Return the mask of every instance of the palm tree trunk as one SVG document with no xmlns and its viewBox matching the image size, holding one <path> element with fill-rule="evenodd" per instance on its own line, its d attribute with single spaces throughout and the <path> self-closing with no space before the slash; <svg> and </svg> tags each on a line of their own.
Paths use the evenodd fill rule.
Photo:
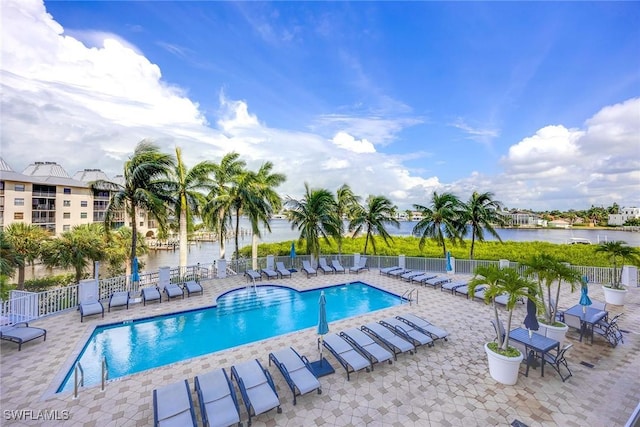
<svg viewBox="0 0 640 427">
<path fill-rule="evenodd" d="M 252 267 L 255 271 L 256 270 L 258 269 L 258 265 L 257 256 L 259 239 L 257 235 L 253 232 L 252 239 Z"/>
<path fill-rule="evenodd" d="M 475 234 L 476 230 L 475 227 L 472 227 L 472 235 L 470 253 L 470 259 L 473 260 L 474 258 L 474 252 L 475 238 Z"/>
<path fill-rule="evenodd" d="M 25 269 L 24 265 L 20 265 L 18 268 L 18 286 L 20 290 L 24 290 L 25 273 Z"/>
<path fill-rule="evenodd" d="M 181 270 L 187 265 L 187 253 L 188 249 L 187 228 L 187 216 L 186 207 L 182 207 L 181 210 L 179 224 L 179 266 Z"/>
<path fill-rule="evenodd" d="M 239 230 L 240 210 L 236 211 L 236 217 L 235 236 L 235 259 L 239 259 Z"/>
</svg>

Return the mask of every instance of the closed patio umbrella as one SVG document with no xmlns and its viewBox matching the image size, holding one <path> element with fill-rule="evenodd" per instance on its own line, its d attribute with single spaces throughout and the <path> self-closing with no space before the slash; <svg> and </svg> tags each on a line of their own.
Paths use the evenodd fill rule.
<svg viewBox="0 0 640 427">
<path fill-rule="evenodd" d="M 451 255 L 450 251 L 447 251 L 446 254 L 446 271 L 448 272 L 453 270 L 451 263 Z"/>
<path fill-rule="evenodd" d="M 588 294 L 588 278 L 585 276 L 582 277 L 582 282 L 581 293 L 580 302 L 579 302 L 583 309 L 583 313 L 586 313 L 586 308 L 587 306 L 592 304 L 592 302 L 589 297 Z"/>
<path fill-rule="evenodd" d="M 131 282 L 132 284 L 137 283 L 140 281 L 139 270 L 139 265 L 138 258 L 134 257 L 132 264 Z"/>
<path fill-rule="evenodd" d="M 296 257 L 295 243 L 293 241 L 291 244 L 290 254 L 291 262 L 291 268 L 294 268 L 294 261 Z"/>
<path fill-rule="evenodd" d="M 327 320 L 326 311 L 326 298 L 324 292 L 325 291 L 321 291 L 319 302 L 319 319 L 317 331 L 320 336 L 320 364 L 324 363 L 323 362 L 323 346 L 322 344 L 323 340 L 323 336 L 329 332 L 329 328 Z"/>
<path fill-rule="evenodd" d="M 537 318 L 537 308 L 535 302 L 530 299 L 527 299 L 527 314 L 524 320 L 524 326 L 528 329 L 529 333 L 529 337 L 531 338 L 533 331 L 539 329 L 539 326 Z"/>
</svg>

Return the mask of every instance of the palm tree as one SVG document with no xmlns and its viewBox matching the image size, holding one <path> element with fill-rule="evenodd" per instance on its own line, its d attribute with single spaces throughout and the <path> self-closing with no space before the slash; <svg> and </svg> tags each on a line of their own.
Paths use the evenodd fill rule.
<svg viewBox="0 0 640 427">
<path fill-rule="evenodd" d="M 354 216 L 349 225 L 349 230 L 353 232 L 353 237 L 356 237 L 364 229 L 366 233 L 364 252 L 366 256 L 369 239 L 375 255 L 376 250 L 374 234 L 377 234 L 381 236 L 386 244 L 389 245 L 389 240 L 393 240 L 391 236 L 385 228 L 385 224 L 392 224 L 399 228 L 399 223 L 393 215 L 394 207 L 391 201 L 383 196 L 368 196 L 366 206 L 361 206 L 354 212 Z"/>
<path fill-rule="evenodd" d="M 625 241 L 610 241 L 608 242 L 604 242 L 599 244 L 595 251 L 598 253 L 602 252 L 609 256 L 609 258 L 613 265 L 613 279 L 611 285 L 612 289 L 621 289 L 622 287 L 621 280 L 622 282 L 622 268 L 619 275 L 617 272 L 618 260 L 619 260 L 624 264 L 625 260 L 628 260 L 636 264 L 636 265 L 640 263 L 640 251 L 636 248 L 627 245 Z"/>
<path fill-rule="evenodd" d="M 62 233 L 59 237 L 44 242 L 41 257 L 43 262 L 47 267 L 72 268 L 75 270 L 75 280 L 77 284 L 82 279 L 89 262 L 94 261 L 100 261 L 106 258 L 107 250 L 106 252 L 103 237 L 103 231 L 98 224 L 84 224 L 73 227 L 70 231 Z"/>
<path fill-rule="evenodd" d="M 212 189 L 212 182 L 209 175 L 215 171 L 216 166 L 213 162 L 207 161 L 202 161 L 189 170 L 183 162 L 181 149 L 176 146 L 176 161 L 175 166 L 171 172 L 167 186 L 170 195 L 174 213 L 177 217 L 179 221 L 179 266 L 183 267 L 187 265 L 188 244 L 188 231 L 192 226 L 192 217 L 200 214 L 200 209 L 206 202 L 205 196 L 199 191 L 202 190 Z"/>
<path fill-rule="evenodd" d="M 328 242 L 330 237 L 337 238 L 341 231 L 340 221 L 335 214 L 337 207 L 336 201 L 332 193 L 325 189 L 310 189 L 307 183 L 305 183 L 305 195 L 301 200 L 289 199 L 285 203 L 291 209 L 287 212 L 287 216 L 292 225 L 292 230 L 296 227 L 301 231 L 299 242 L 305 241 L 308 253 L 318 259 L 320 254 L 320 238 L 324 239 Z"/>
<path fill-rule="evenodd" d="M 502 203 L 493 199 L 494 194 L 490 192 L 480 193 L 474 191 L 470 197 L 467 203 L 463 203 L 461 206 L 463 216 L 460 224 L 463 228 L 463 235 L 465 234 L 467 224 L 471 225 L 471 238 L 470 259 L 474 259 L 474 248 L 476 239 L 480 242 L 484 242 L 484 232 L 485 230 L 502 243 L 501 238 L 494 228 L 494 224 L 503 225 L 506 223 L 504 217 L 499 213 L 502 207 Z"/>
<path fill-rule="evenodd" d="M 133 154 L 124 164 L 124 184 L 103 180 L 95 181 L 89 184 L 92 190 L 108 190 L 112 192 L 109 204 L 105 213 L 105 232 L 109 232 L 115 219 L 123 210 L 130 220 L 132 229 L 129 261 L 132 263 L 136 256 L 138 232 L 136 211 L 141 208 L 154 216 L 158 223 L 160 230 L 164 231 L 166 227 L 167 207 L 168 198 L 166 194 L 166 180 L 175 164 L 173 157 L 160 152 L 158 147 L 147 140 L 143 140 L 137 145 Z"/>
<path fill-rule="evenodd" d="M 341 254 L 342 244 L 342 239 L 344 235 L 344 219 L 346 215 L 348 220 L 351 220 L 354 212 L 360 205 L 360 197 L 355 195 L 352 190 L 347 184 L 343 184 L 336 192 L 336 199 L 337 205 L 336 214 L 339 220 L 340 227 L 340 234 L 337 239 L 338 249 L 339 254 Z"/>
<path fill-rule="evenodd" d="M 49 233 L 44 229 L 38 225 L 15 222 L 8 225 L 5 229 L 5 239 L 11 244 L 15 251 L 19 254 L 23 261 L 18 267 L 18 289 L 24 289 L 25 271 L 25 264 L 28 263 L 32 264 L 39 256 L 42 243 L 49 237 Z"/>
<path fill-rule="evenodd" d="M 123 265 L 127 265 L 126 261 L 129 259 L 130 251 L 129 247 L 131 240 L 132 229 L 126 226 L 122 226 L 106 235 L 106 245 L 105 250 L 106 254 L 106 258 L 109 268 L 108 274 L 112 276 L 117 276 L 127 272 L 125 268 L 123 272 Z M 141 255 L 148 253 L 148 248 L 140 233 L 138 233 L 136 254 Z"/>
<path fill-rule="evenodd" d="M 12 242 L 8 237 L 5 231 L 0 230 L 0 276 L 12 277 L 16 268 L 24 268 L 24 257 L 15 247 Z"/>
<path fill-rule="evenodd" d="M 454 245 L 460 237 L 460 201 L 453 193 L 446 192 L 439 195 L 435 191 L 432 196 L 431 203 L 429 207 L 416 204 L 413 207 L 421 213 L 422 218 L 413 228 L 413 235 L 420 235 L 419 247 L 422 251 L 427 238 L 431 238 L 437 242 L 438 246 L 442 246 L 443 250 L 443 256 L 446 257 L 446 248 L 445 237 L 450 239 Z"/>
<path fill-rule="evenodd" d="M 238 178 L 244 171 L 246 164 L 243 160 L 239 160 L 239 153 L 232 152 L 225 155 L 218 164 L 214 166 L 212 188 L 207 196 L 207 200 L 203 208 L 203 219 L 206 225 L 218 233 L 220 253 L 219 259 L 225 259 L 226 239 L 232 220 L 233 204 L 233 196 L 234 186 L 237 182 Z"/>
</svg>

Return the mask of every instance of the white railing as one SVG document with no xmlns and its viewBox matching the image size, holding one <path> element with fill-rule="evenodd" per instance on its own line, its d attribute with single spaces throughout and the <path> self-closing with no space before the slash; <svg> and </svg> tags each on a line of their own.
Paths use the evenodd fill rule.
<svg viewBox="0 0 640 427">
<path fill-rule="evenodd" d="M 71 309 L 78 309 L 78 284 L 40 292 L 12 291 L 8 301 L 0 301 L 0 318 L 3 322 L 13 323 L 29 321 L 45 316 Z M 112 293 L 118 291 L 129 291 L 135 296 L 142 287 L 158 285 L 158 272 L 141 272 L 140 281 L 132 283 L 129 277 L 124 275 L 99 280 L 99 295 L 102 300 L 107 300 Z M 199 264 L 180 268 L 176 267 L 169 270 L 172 283 L 188 280 L 208 280 L 217 278 L 217 270 L 214 264 Z M 446 260 L 441 258 L 405 257 L 405 268 L 446 273 Z M 580 266 L 573 266 L 582 276 L 586 276 L 590 283 L 608 283 L 613 272 L 611 268 Z M 472 275 L 477 266 L 494 264 L 499 265 L 498 261 L 455 259 L 455 273 Z M 368 266 L 374 269 L 397 265 L 399 258 L 395 256 L 384 256 L 366 255 L 368 259 Z M 252 259 L 229 260 L 226 271 L 227 275 L 242 274 L 252 267 Z M 293 258 L 286 256 L 274 256 L 274 262 L 283 262 L 287 266 L 299 269 L 303 260 L 310 260 L 309 255 L 300 255 Z M 338 259 L 345 268 L 352 266 L 355 258 L 354 254 L 328 254 L 323 256 L 329 259 Z M 266 268 L 267 258 L 258 258 L 258 269 Z M 524 272 L 524 266 L 512 261 L 509 265 Z M 638 273 L 640 280 L 640 269 Z"/>
</svg>

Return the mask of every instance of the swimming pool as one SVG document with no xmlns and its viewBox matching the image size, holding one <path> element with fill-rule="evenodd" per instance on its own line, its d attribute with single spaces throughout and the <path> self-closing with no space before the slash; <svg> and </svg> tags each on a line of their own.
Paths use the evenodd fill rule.
<svg viewBox="0 0 640 427">
<path fill-rule="evenodd" d="M 85 386 L 100 383 L 102 358 L 106 359 L 110 380 L 206 354 L 316 326 L 318 322 L 318 301 L 321 290 L 325 292 L 327 304 L 327 317 L 330 322 L 401 304 L 401 297 L 361 282 L 355 282 L 313 290 L 299 292 L 293 289 L 281 286 L 267 285 L 231 291 L 220 296 L 217 301 L 217 306 L 97 327 L 85 345 L 77 359 L 83 367 Z M 67 374 L 57 393 L 73 390 L 73 367 Z"/>
</svg>

